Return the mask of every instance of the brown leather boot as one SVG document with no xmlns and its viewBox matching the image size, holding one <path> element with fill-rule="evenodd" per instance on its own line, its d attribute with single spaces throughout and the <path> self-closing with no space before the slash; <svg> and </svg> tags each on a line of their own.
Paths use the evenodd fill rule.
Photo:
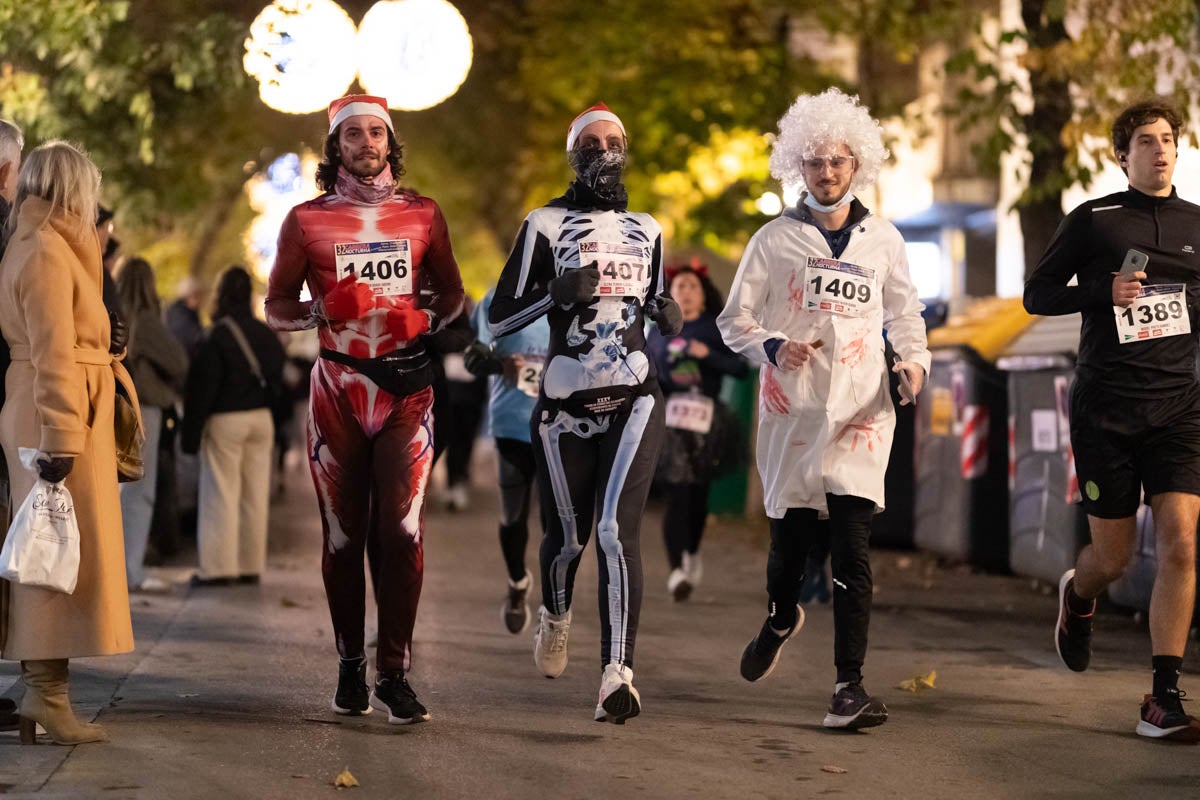
<svg viewBox="0 0 1200 800">
<path fill-rule="evenodd" d="M 26 689 L 20 705 L 20 738 L 22 744 L 36 744 L 35 723 L 40 723 L 54 742 L 61 745 L 74 745 L 88 742 L 107 741 L 108 737 L 104 728 L 99 725 L 80 721 L 71 710 L 68 694 L 68 659 L 63 659 L 21 661 L 22 679 Z"/>
</svg>

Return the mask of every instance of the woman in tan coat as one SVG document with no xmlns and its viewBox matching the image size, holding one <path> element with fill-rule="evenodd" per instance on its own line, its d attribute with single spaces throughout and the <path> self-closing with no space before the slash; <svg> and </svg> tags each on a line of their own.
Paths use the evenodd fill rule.
<svg viewBox="0 0 1200 800">
<path fill-rule="evenodd" d="M 126 581 L 114 438 L 114 379 L 131 386 L 128 375 L 110 353 L 110 321 L 101 296 L 101 254 L 94 224 L 101 175 L 85 154 L 66 142 L 50 142 L 32 150 L 19 172 L 17 197 L 5 232 L 9 244 L 0 265 L 0 331 L 11 347 L 12 363 L 5 375 L 7 398 L 0 415 L 0 439 L 10 471 L 12 498 L 24 499 L 35 479 L 18 461 L 19 447 L 39 449 L 39 474 L 51 482 L 64 479 L 72 495 L 80 534 L 80 562 L 77 586 L 72 595 L 0 581 L 0 659 L 20 660 L 25 693 L 20 706 L 22 743 L 33 743 L 34 722 L 39 722 L 59 745 L 106 740 L 104 729 L 75 718 L 67 695 L 69 658 L 124 653 L 134 649 Z"/>
</svg>

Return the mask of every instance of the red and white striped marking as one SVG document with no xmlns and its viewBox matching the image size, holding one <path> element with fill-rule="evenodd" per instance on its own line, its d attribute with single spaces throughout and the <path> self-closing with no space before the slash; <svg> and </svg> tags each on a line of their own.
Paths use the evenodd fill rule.
<svg viewBox="0 0 1200 800">
<path fill-rule="evenodd" d="M 1073 448 L 1068 444 L 1065 455 L 1066 463 L 1066 483 L 1065 502 L 1069 504 L 1080 503 L 1082 498 L 1077 474 Z"/>
<path fill-rule="evenodd" d="M 1015 489 L 1017 452 L 1016 451 L 1016 417 L 1011 414 L 1008 418 L 1008 486 L 1011 494 Z"/>
<path fill-rule="evenodd" d="M 964 479 L 973 479 L 982 477 L 988 470 L 989 409 L 981 405 L 966 405 L 963 414 L 963 430 L 960 454 L 961 471 Z"/>
</svg>

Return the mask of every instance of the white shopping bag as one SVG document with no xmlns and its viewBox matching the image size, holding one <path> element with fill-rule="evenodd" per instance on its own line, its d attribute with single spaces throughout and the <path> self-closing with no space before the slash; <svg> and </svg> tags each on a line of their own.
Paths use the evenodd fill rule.
<svg viewBox="0 0 1200 800">
<path fill-rule="evenodd" d="M 51 483 L 39 477 L 15 515 L 0 553 L 0 577 L 21 585 L 42 587 L 70 594 L 76 586 L 80 556 L 79 533 L 71 495 L 63 483 Z M 19 455 L 22 464 L 36 475 L 38 457 L 44 455 L 34 448 L 20 448 Z"/>
</svg>

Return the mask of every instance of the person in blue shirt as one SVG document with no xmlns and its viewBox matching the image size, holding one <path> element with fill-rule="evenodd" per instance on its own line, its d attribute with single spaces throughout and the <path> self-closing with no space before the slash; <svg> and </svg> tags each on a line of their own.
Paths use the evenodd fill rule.
<svg viewBox="0 0 1200 800">
<path fill-rule="evenodd" d="M 707 519 L 710 482 L 737 457 L 735 451 L 741 441 L 736 421 L 728 409 L 717 401 L 724 375 L 742 378 L 749 372 L 747 363 L 726 346 L 716 325 L 716 316 L 724 306 L 723 298 L 710 279 L 705 266 L 695 264 L 670 271 L 670 294 L 680 307 L 684 319 L 682 330 L 673 336 L 664 336 L 656 329 L 648 336 L 648 347 L 656 363 L 658 377 L 667 405 L 667 431 L 659 462 L 658 479 L 665 485 L 667 506 L 663 518 L 663 535 L 671 570 L 666 588 L 676 601 L 686 600 L 701 579 L 702 569 L 699 547 Z"/>
<path fill-rule="evenodd" d="M 515 635 L 524 631 L 529 621 L 528 595 L 533 577 L 526 567 L 525 556 L 529 536 L 528 523 L 532 487 L 535 481 L 535 462 L 531 443 L 530 420 L 537 399 L 541 374 L 548 350 L 549 324 L 544 316 L 519 331 L 498 337 L 491 336 L 486 320 L 492 297 L 491 291 L 475 309 L 475 327 L 480 336 L 464 352 L 464 366 L 476 376 L 489 376 L 488 431 L 494 438 L 497 453 L 501 507 L 499 537 L 508 577 L 508 592 L 502 608 L 502 618 L 507 629 Z"/>
</svg>

